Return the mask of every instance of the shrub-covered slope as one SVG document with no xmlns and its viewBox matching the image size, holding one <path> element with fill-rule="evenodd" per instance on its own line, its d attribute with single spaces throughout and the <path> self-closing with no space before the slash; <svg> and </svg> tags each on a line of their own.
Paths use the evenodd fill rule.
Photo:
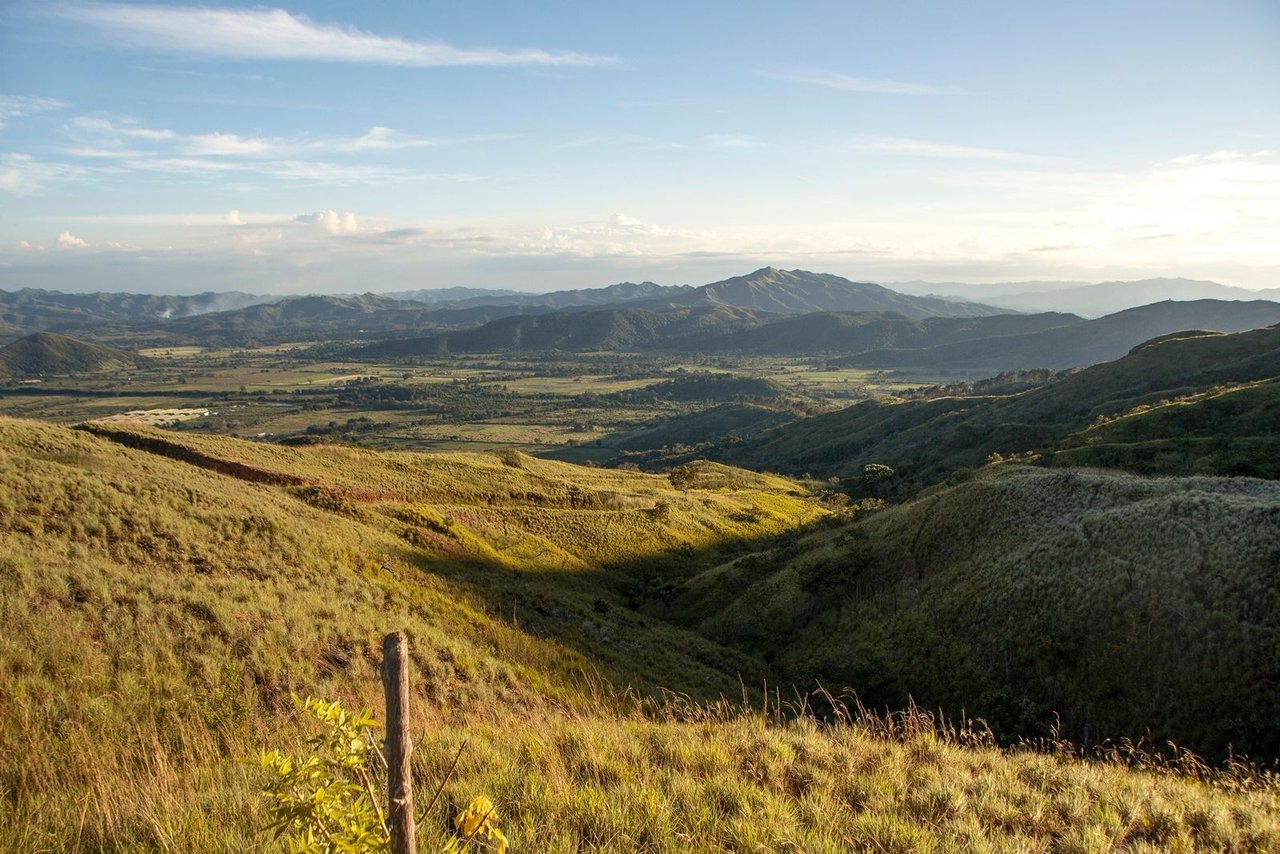
<svg viewBox="0 0 1280 854">
<path fill-rule="evenodd" d="M 1267 758 L 1280 756 L 1280 583 L 1280 484 L 1250 479 L 1156 479 L 1086 470 L 1047 470 L 1007 464 L 989 468 L 965 483 L 942 488 L 834 532 L 820 532 L 781 548 L 735 560 L 686 581 L 672 608 L 708 636 L 770 659 L 783 683 L 818 677 L 831 686 L 851 686 L 868 703 L 900 707 L 907 699 L 986 717 L 1002 736 L 1046 734 L 1055 714 L 1062 716 L 1063 734 L 1077 740 L 1150 734 L 1220 758 L 1232 750 Z"/>
</svg>

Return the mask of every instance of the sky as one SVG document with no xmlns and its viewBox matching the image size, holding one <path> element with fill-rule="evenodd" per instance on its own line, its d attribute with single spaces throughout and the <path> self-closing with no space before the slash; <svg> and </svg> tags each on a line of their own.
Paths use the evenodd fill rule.
<svg viewBox="0 0 1280 854">
<path fill-rule="evenodd" d="M 203 4 L 0 1 L 0 289 L 345 293 L 464 286 L 540 291 L 642 280 L 697 285 L 772 264 L 876 281 L 1097 281 L 1184 276 L 1255 288 L 1280 286 L 1280 1 L 1078 0 L 1071 2 L 738 2 L 552 3 L 421 0 Z"/>
</svg>

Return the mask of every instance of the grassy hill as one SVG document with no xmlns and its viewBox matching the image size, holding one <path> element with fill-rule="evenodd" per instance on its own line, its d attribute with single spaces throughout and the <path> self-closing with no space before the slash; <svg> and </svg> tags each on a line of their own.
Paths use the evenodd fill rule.
<svg viewBox="0 0 1280 854">
<path fill-rule="evenodd" d="M 128 369 L 137 366 L 142 360 L 134 354 L 115 348 L 48 332 L 40 332 L 27 336 L 0 348 L 0 376 L 23 378 Z"/>
<path fill-rule="evenodd" d="M 927 399 L 870 401 L 761 433 L 747 442 L 724 446 L 710 453 L 719 460 L 747 467 L 821 476 L 856 476 L 867 463 L 880 463 L 894 468 L 903 487 L 913 489 L 935 483 L 959 469 L 982 465 L 990 454 L 1021 454 L 1031 449 L 1048 455 L 1118 433 L 1075 436 L 1101 419 L 1110 419 L 1133 410 L 1201 393 L 1220 385 L 1248 384 L 1280 376 L 1280 325 L 1241 333 L 1178 333 L 1151 340 L 1122 358 L 1075 372 L 1020 393 L 944 395 Z M 1181 410 L 1183 419 L 1210 416 L 1203 425 L 1161 435 L 1178 440 L 1187 429 L 1205 439 L 1211 433 L 1217 442 L 1262 440 L 1264 450 L 1274 435 L 1264 417 L 1235 419 L 1217 417 L 1212 404 Z M 1177 462 L 1164 469 L 1147 462 L 1142 470 L 1231 474 L 1241 471 L 1235 462 L 1220 469 L 1206 462 L 1197 469 Z M 1063 455 L 1066 463 L 1094 462 L 1082 451 Z M 1144 424 L 1172 426 L 1173 421 L 1153 420 Z M 1252 402 L 1257 395 L 1230 399 Z"/>
<path fill-rule="evenodd" d="M 1045 735 L 1059 715 L 1062 735 L 1082 741 L 1147 733 L 1158 745 L 1168 739 L 1220 758 L 1232 750 L 1267 757 L 1280 755 L 1280 738 L 1273 724 L 1280 706 L 1280 484 L 1250 479 L 1155 479 L 1089 470 L 1051 471 L 1005 463 L 833 532 L 822 531 L 683 580 L 670 609 L 703 634 L 769 659 L 783 682 L 817 676 L 827 685 L 853 685 L 865 702 L 899 708 L 909 700 L 983 716 L 1003 737 Z"/>
<path fill-rule="evenodd" d="M 752 688 L 771 674 L 764 660 L 652 617 L 644 605 L 675 594 L 645 573 L 697 578 L 792 536 L 836 537 L 827 512 L 791 481 L 703 463 L 682 490 L 661 476 L 576 467 L 518 455 L 376 453 L 335 445 L 284 447 L 104 425 L 78 430 L 0 418 L 0 836 L 11 850 L 249 850 L 266 848 L 257 769 L 238 761 L 265 746 L 296 747 L 310 732 L 290 705 L 290 693 L 322 695 L 378 709 L 377 642 L 389 628 L 406 628 L 413 645 L 415 776 L 424 787 L 439 781 L 465 741 L 459 766 L 419 838 L 429 851 L 443 840 L 450 815 L 477 793 L 492 796 L 517 851 L 839 850 L 1171 848 L 1270 848 L 1280 844 L 1280 794 L 1266 786 L 1227 785 L 1023 751 L 1003 751 L 929 724 L 838 723 L 693 703 L 723 695 L 762 701 Z M 660 701 L 659 685 L 692 699 Z"/>
</svg>

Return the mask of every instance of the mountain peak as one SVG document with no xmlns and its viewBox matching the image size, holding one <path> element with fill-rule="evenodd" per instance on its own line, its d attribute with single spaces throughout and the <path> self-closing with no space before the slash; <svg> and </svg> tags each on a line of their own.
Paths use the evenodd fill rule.
<svg viewBox="0 0 1280 854">
<path fill-rule="evenodd" d="M 684 306 L 707 305 L 732 305 L 771 313 L 800 314 L 829 311 L 892 312 L 915 318 L 935 316 L 984 316 L 1008 312 L 974 303 L 957 303 L 941 299 L 908 296 L 871 283 L 852 281 L 837 275 L 797 269 L 787 270 L 766 266 L 750 273 L 709 284 L 667 301 L 668 305 Z"/>
</svg>

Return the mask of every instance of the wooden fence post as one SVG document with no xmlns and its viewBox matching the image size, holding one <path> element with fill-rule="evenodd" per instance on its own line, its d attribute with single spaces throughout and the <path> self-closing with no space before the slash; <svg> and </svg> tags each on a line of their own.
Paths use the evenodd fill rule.
<svg viewBox="0 0 1280 854">
<path fill-rule="evenodd" d="M 408 642 L 403 632 L 394 632 L 384 638 L 381 672 L 386 700 L 386 731 L 385 750 L 388 769 L 388 818 L 392 854 L 416 854 L 416 826 L 413 803 L 411 765 L 412 742 L 408 733 Z"/>
</svg>

